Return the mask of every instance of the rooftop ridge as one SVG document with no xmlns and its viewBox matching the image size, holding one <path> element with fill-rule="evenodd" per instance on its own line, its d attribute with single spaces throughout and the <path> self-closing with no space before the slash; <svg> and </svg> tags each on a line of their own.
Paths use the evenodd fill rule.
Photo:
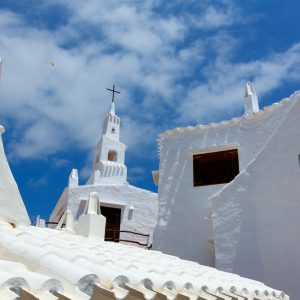
<svg viewBox="0 0 300 300">
<path fill-rule="evenodd" d="M 194 126 L 190 126 L 178 127 L 172 129 L 168 129 L 160 134 L 159 135 L 157 140 L 159 144 L 163 139 L 163 138 L 168 137 L 177 133 L 181 133 L 197 129 L 201 129 L 214 128 L 223 126 L 227 126 L 245 119 L 254 119 L 259 116 L 261 116 L 266 112 L 268 112 L 284 104 L 287 104 L 293 101 L 295 96 L 300 95 L 300 90 L 298 90 L 289 96 L 289 97 L 281 99 L 279 102 L 275 102 L 270 105 L 264 107 L 260 110 L 251 114 L 243 114 L 243 115 L 239 117 L 235 117 L 231 119 L 222 121 L 217 123 L 213 123 L 213 122 L 205 125 L 203 124 L 199 124 Z"/>
</svg>

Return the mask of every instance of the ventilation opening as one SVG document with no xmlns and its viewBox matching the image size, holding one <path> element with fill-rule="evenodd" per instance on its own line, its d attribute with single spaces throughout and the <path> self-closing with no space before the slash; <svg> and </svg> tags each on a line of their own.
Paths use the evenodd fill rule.
<svg viewBox="0 0 300 300">
<path fill-rule="evenodd" d="M 111 161 L 117 161 L 117 152 L 116 151 L 112 151 L 112 150 L 108 152 L 108 160 Z"/>
</svg>

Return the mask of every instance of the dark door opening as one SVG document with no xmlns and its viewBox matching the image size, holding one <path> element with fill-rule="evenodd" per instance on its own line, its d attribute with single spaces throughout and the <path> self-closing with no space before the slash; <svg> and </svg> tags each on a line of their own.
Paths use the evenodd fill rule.
<svg viewBox="0 0 300 300">
<path fill-rule="evenodd" d="M 106 217 L 106 222 L 105 239 L 106 241 L 110 241 L 119 242 L 120 232 L 121 210 L 120 208 L 116 208 L 108 207 L 101 206 L 101 214 Z"/>
</svg>

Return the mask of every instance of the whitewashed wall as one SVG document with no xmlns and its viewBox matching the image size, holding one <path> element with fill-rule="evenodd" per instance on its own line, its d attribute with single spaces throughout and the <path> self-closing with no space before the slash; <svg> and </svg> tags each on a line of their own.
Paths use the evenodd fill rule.
<svg viewBox="0 0 300 300">
<path fill-rule="evenodd" d="M 4 133 L 4 129 L 0 124 L 0 219 L 14 224 L 16 225 L 21 224 L 31 224 L 25 207 L 22 199 L 17 185 L 12 174 L 8 163 L 6 157 L 4 150 L 2 139 L 2 133 Z"/>
<path fill-rule="evenodd" d="M 228 185 L 223 191 L 211 199 L 213 214 L 213 228 L 216 244 L 216 267 L 228 271 L 259 280 L 263 280 L 267 284 L 287 292 L 293 299 L 297 299 L 300 292 L 300 262 L 299 258 L 300 248 L 300 165 L 299 161 L 300 147 L 300 92 L 292 98 L 294 106 L 267 144 L 257 156 L 232 184 Z"/>
<path fill-rule="evenodd" d="M 193 187 L 193 171 L 192 154 L 208 149 L 222 147 L 228 145 L 238 145 L 240 170 L 241 172 L 264 146 L 269 138 L 286 116 L 291 106 L 290 102 L 285 101 L 252 115 L 209 126 L 202 126 L 183 129 L 176 129 L 163 134 L 160 141 L 160 180 L 158 193 L 159 197 L 159 211 L 158 224 L 154 233 L 154 248 L 170 254 L 176 255 L 182 258 L 193 260 L 205 265 L 214 266 L 214 245 L 208 241 L 212 237 L 211 210 L 209 198 L 226 186 L 226 184 L 205 186 Z"/>
<path fill-rule="evenodd" d="M 101 205 L 111 207 L 121 208 L 121 219 L 120 230 L 127 230 L 147 234 L 151 233 L 150 243 L 152 243 L 153 230 L 157 223 L 158 207 L 158 199 L 157 194 L 149 191 L 137 188 L 128 184 L 121 185 L 90 185 L 80 186 L 68 189 L 66 188 L 51 216 L 51 221 L 57 222 L 61 212 L 67 209 L 71 210 L 77 220 L 82 213 L 86 201 L 91 192 L 98 192 Z M 136 239 L 143 243 L 144 243 L 147 238 L 134 236 L 135 241 Z M 132 239 L 133 237 L 129 234 L 122 234 L 121 237 Z M 133 209 L 129 210 L 131 206 Z"/>
</svg>

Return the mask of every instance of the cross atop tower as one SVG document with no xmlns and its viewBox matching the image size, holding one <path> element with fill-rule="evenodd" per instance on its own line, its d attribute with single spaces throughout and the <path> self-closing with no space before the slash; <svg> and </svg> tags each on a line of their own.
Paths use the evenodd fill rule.
<svg viewBox="0 0 300 300">
<path fill-rule="evenodd" d="M 109 89 L 109 88 L 106 89 L 112 92 L 112 102 L 114 102 L 114 97 L 115 93 L 120 94 L 120 92 L 116 90 L 115 89 L 115 85 L 113 85 L 113 89 Z"/>
</svg>

